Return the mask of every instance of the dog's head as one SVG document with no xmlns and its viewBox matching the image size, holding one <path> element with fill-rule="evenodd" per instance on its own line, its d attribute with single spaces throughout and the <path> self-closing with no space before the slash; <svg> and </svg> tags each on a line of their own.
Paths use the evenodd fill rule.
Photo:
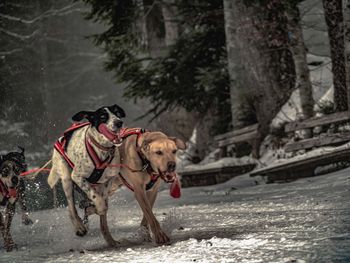
<svg viewBox="0 0 350 263">
<path fill-rule="evenodd" d="M 81 111 L 75 114 L 72 118 L 73 121 L 80 121 L 84 119 L 84 118 L 88 120 L 95 128 L 98 128 L 100 124 L 105 124 L 110 131 L 115 132 L 119 131 L 123 124 L 122 118 L 126 117 L 125 116 L 125 113 L 123 109 L 117 105 L 115 104 L 116 105 L 102 107 L 95 111 Z"/>
<path fill-rule="evenodd" d="M 186 144 L 180 139 L 173 137 L 168 137 L 164 134 L 160 132 L 152 132 L 143 134 L 143 140 L 141 144 L 141 151 L 150 163 L 152 167 L 152 169 L 162 175 L 165 180 L 170 182 L 174 180 L 176 176 L 175 172 L 176 166 L 176 154 L 179 148 L 181 150 L 186 150 Z"/>
<path fill-rule="evenodd" d="M 0 158 L 0 179 L 3 183 L 8 189 L 13 189 L 17 187 L 19 183 L 19 179 L 20 173 L 26 171 L 27 167 L 26 163 L 25 162 L 24 149 L 19 147 L 21 150 L 21 152 L 11 152 L 5 155 L 1 155 Z"/>
</svg>

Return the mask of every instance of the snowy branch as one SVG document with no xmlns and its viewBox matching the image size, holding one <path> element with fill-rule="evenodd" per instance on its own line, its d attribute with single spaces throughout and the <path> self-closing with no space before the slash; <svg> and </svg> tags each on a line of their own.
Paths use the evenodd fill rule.
<svg viewBox="0 0 350 263">
<path fill-rule="evenodd" d="M 23 49 L 19 48 L 15 48 L 17 49 L 14 49 L 10 51 L 0 51 L 0 56 L 5 56 L 10 55 L 14 53 L 23 51 Z"/>
<path fill-rule="evenodd" d="M 26 24 L 32 24 L 38 21 L 48 17 L 57 16 L 62 16 L 75 12 L 81 12 L 88 11 L 88 9 L 84 8 L 73 8 L 78 4 L 73 4 L 60 9 L 51 9 L 43 13 L 35 18 L 28 20 L 1 13 L 0 12 L 0 17 L 11 21 L 20 22 Z"/>
<path fill-rule="evenodd" d="M 61 60 L 57 61 L 53 62 L 55 63 L 50 63 L 50 65 L 54 65 L 57 66 L 61 64 L 65 64 L 70 60 L 77 57 L 90 57 L 99 59 L 104 58 L 106 58 L 106 55 L 101 55 L 101 53 L 85 52 L 78 52 L 80 53 L 76 53 Z"/>
<path fill-rule="evenodd" d="M 35 36 L 39 33 L 39 30 L 35 30 L 32 34 L 28 35 L 20 35 L 20 34 L 9 31 L 3 28 L 0 28 L 0 32 L 4 33 L 9 36 L 13 37 L 22 41 L 27 40 L 34 37 Z"/>
</svg>

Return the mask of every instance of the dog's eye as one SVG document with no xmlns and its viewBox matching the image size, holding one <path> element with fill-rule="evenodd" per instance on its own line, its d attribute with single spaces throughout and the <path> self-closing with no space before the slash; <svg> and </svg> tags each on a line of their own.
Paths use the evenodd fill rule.
<svg viewBox="0 0 350 263">
<path fill-rule="evenodd" d="M 163 153 L 164 152 L 157 150 L 159 151 L 156 151 L 157 156 L 158 155 L 162 155 Z"/>
<path fill-rule="evenodd" d="M 9 170 L 6 166 L 5 168 L 2 169 L 1 173 L 5 176 L 8 174 Z"/>
<path fill-rule="evenodd" d="M 172 153 L 175 154 L 177 153 L 177 150 L 173 150 Z"/>
<path fill-rule="evenodd" d="M 99 117 L 103 120 L 104 120 L 108 119 L 108 115 L 107 114 L 103 114 Z"/>
</svg>

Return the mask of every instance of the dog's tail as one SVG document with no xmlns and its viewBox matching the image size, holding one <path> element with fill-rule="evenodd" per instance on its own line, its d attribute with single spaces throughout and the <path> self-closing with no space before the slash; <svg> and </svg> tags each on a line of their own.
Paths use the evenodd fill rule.
<svg viewBox="0 0 350 263">
<path fill-rule="evenodd" d="M 58 173 L 53 170 L 55 169 L 51 169 L 50 173 L 47 180 L 48 183 L 51 188 L 54 188 L 58 181 L 59 181 L 60 177 Z M 51 160 L 50 161 L 51 163 Z"/>
</svg>

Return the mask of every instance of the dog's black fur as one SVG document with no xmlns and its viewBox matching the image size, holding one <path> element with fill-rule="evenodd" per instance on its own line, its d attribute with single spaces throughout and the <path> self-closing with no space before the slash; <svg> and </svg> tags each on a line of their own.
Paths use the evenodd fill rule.
<svg viewBox="0 0 350 263">
<path fill-rule="evenodd" d="M 15 187 L 17 191 L 17 196 L 13 201 L 13 198 L 8 199 L 4 196 L 0 202 L 2 205 L 6 206 L 5 211 L 5 219 L 0 212 L 0 230 L 3 236 L 6 250 L 10 251 L 17 247 L 13 241 L 10 232 L 11 223 L 15 212 L 15 205 L 18 200 L 22 211 L 22 223 L 27 225 L 33 223 L 31 219 L 28 216 L 26 203 L 25 196 L 25 184 L 23 178 L 19 177 L 20 173 L 27 171 L 27 166 L 25 161 L 24 150 L 20 146 L 21 152 L 11 152 L 5 155 L 0 155 L 0 181 L 7 177 L 11 176 L 12 187 Z"/>
<path fill-rule="evenodd" d="M 73 121 L 78 121 L 76 122 L 83 120 L 85 117 L 94 127 L 98 128 L 98 126 L 102 123 L 107 123 L 109 114 L 106 110 L 106 108 L 114 114 L 119 118 L 124 118 L 126 115 L 123 109 L 117 105 L 115 104 L 111 106 L 104 106 L 95 111 L 81 111 L 75 114 L 72 118 Z M 122 121 L 115 125 L 122 125 Z"/>
</svg>

